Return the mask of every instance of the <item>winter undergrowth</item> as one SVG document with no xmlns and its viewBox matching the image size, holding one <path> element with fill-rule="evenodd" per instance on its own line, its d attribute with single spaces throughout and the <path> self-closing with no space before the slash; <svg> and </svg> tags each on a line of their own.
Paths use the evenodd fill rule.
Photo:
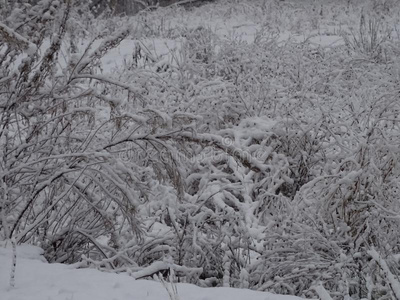
<svg viewBox="0 0 400 300">
<path fill-rule="evenodd" d="M 229 286 L 309 297 L 329 294 L 332 299 L 398 299 L 399 217 L 400 105 L 398 100 L 400 76 L 398 21 L 399 9 L 389 1 L 370 1 L 362 6 L 356 1 L 331 2 L 301 1 L 222 1 L 188 11 L 178 7 L 143 12 L 134 17 L 93 18 L 86 6 L 73 1 L 43 0 L 34 5 L 22 4 L 0 10 L 0 193 L 1 239 L 12 239 L 19 243 L 31 243 L 43 247 L 47 260 L 92 267 L 111 272 L 126 272 L 136 278 L 150 278 L 156 274 L 176 274 L 176 281 L 195 283 L 202 286 Z M 343 43 L 328 45 L 311 43 L 311 37 L 332 35 L 343 39 Z M 179 299 L 173 286 L 164 283 L 172 299 Z M 129 51 L 122 60 L 120 51 Z"/>
</svg>

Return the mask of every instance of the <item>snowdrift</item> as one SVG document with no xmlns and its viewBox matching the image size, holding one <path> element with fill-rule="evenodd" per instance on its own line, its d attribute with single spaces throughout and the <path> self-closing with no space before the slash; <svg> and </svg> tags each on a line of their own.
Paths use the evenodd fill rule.
<svg viewBox="0 0 400 300">
<path fill-rule="evenodd" d="M 22 245 L 17 248 L 17 257 L 16 286 L 13 290 L 8 287 L 12 253 L 10 245 L 0 245 L 0 300 L 7 300 L 134 300 L 160 300 L 169 299 L 168 293 L 161 283 L 148 280 L 135 280 L 127 275 L 106 273 L 93 269 L 75 269 L 71 266 L 60 264 L 50 264 L 43 258 L 41 249 L 30 245 Z M 193 285 L 179 283 L 177 289 L 181 300 L 222 300 L 226 299 L 233 300 L 294 300 L 302 298 L 290 296 L 275 295 L 270 293 L 230 288 L 201 288 Z"/>
</svg>

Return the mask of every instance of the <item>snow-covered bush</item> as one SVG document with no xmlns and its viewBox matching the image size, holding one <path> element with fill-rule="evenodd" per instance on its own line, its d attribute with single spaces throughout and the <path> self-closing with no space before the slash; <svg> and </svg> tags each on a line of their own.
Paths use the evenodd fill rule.
<svg viewBox="0 0 400 300">
<path fill-rule="evenodd" d="M 65 45 L 70 15 L 75 8 L 69 1 L 64 4 L 57 1 L 41 1 L 28 12 L 33 15 L 21 24 L 0 24 L 0 35 L 2 40 L 0 61 L 2 70 L 1 89 L 1 131 L 0 136 L 2 156 L 1 175 L 2 185 L 2 237 L 15 237 L 18 242 L 31 241 L 44 247 L 48 256 L 61 261 L 75 261 L 88 250 L 84 245 L 93 238 L 92 242 L 95 246 L 97 236 L 114 235 L 116 227 L 127 230 L 136 236 L 141 231 L 133 213 L 140 194 L 145 195 L 144 185 L 135 179 L 127 180 L 128 169 L 107 150 L 116 134 L 111 125 L 120 119 L 135 120 L 132 116 L 116 116 L 110 119 L 104 119 L 104 110 L 93 110 L 100 102 L 106 111 L 107 106 L 115 109 L 115 103 L 103 96 L 101 91 L 104 87 L 89 83 L 90 79 L 96 72 L 96 61 L 111 48 L 116 46 L 130 31 L 124 30 L 106 40 L 96 49 L 89 49 L 79 55 L 67 54 L 65 64 L 60 66 L 57 61 Z M 50 15 L 53 11 L 62 17 L 43 19 L 47 11 Z M 48 27 L 55 32 L 49 40 Z M 135 185 L 137 189 L 130 189 L 128 185 Z M 122 222 L 117 226 L 116 217 Z M 96 233 L 91 231 L 97 227 Z"/>
<path fill-rule="evenodd" d="M 392 33 L 392 29 L 383 23 L 378 16 L 373 17 L 373 16 L 368 17 L 364 14 L 361 14 L 359 28 L 349 33 L 343 35 L 345 41 L 348 48 L 355 52 L 357 54 L 374 61 L 381 62 L 391 58 L 388 57 L 390 49 L 388 46 L 388 42 L 391 38 Z"/>
<path fill-rule="evenodd" d="M 224 285 L 312 297 L 328 292 L 333 299 L 388 299 L 397 295 L 396 284 L 398 247 L 399 135 L 398 86 L 399 82 L 398 37 L 388 33 L 387 19 L 361 19 L 359 33 L 345 36 L 345 43 L 328 47 L 317 46 L 308 41 L 281 40 L 277 26 L 315 29 L 325 25 L 318 5 L 267 1 L 258 7 L 255 3 L 216 3 L 214 14 L 227 20 L 239 11 L 263 22 L 254 42 L 248 43 L 233 35 L 219 36 L 214 27 L 186 26 L 182 11 L 165 10 L 145 13 L 132 20 L 132 30 L 121 28 L 128 18 L 79 20 L 79 15 L 88 8 L 81 4 L 44 0 L 33 6 L 21 5 L 13 11 L 15 19 L 3 18 L 0 24 L 0 141 L 1 238 L 40 244 L 49 260 L 68 263 L 77 262 L 111 272 L 127 272 L 137 279 L 173 271 L 179 280 L 207 286 Z M 104 58 L 128 37 L 131 53 L 118 68 L 111 69 Z M 324 2 L 323 14 L 334 19 L 338 10 Z M 181 25 L 169 21 L 169 14 L 180 17 Z M 295 10 L 298 18 L 288 19 Z M 211 13 L 210 6 L 202 10 Z"/>
</svg>

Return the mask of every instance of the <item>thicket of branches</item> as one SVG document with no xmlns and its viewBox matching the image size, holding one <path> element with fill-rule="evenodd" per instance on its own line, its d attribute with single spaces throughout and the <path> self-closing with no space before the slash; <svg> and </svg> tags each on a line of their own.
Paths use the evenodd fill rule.
<svg viewBox="0 0 400 300">
<path fill-rule="evenodd" d="M 219 38 L 208 28 L 184 29 L 180 34 L 185 37 L 169 60 L 152 56 L 148 49 L 137 47 L 123 70 L 109 74 L 103 73 L 102 58 L 126 38 L 137 35 L 139 30 L 126 27 L 112 33 L 108 23 L 90 18 L 88 6 L 71 1 L 43 0 L 34 5 L 22 4 L 1 9 L 0 37 L 0 238 L 41 245 L 50 261 L 87 265 L 114 272 L 127 272 L 138 279 L 173 268 L 180 281 L 191 282 L 206 286 L 223 285 L 314 297 L 326 289 L 334 299 L 391 299 L 399 296 L 397 285 L 399 242 L 399 164 L 400 158 L 399 39 L 385 27 L 380 14 L 362 14 L 357 29 L 344 35 L 345 46 L 316 48 L 310 43 L 278 42 L 275 27 L 267 25 L 252 44 Z M 280 7 L 272 3 L 263 7 L 265 15 Z M 84 49 L 78 47 L 80 39 L 89 40 Z M 152 28 L 147 23 L 141 33 Z"/>
</svg>

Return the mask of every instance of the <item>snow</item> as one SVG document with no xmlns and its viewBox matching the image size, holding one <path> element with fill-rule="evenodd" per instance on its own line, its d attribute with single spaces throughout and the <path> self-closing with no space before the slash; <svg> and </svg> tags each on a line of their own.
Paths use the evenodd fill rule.
<svg viewBox="0 0 400 300">
<path fill-rule="evenodd" d="M 0 247 L 0 300 L 7 300 L 163 300 L 169 298 L 168 293 L 161 283 L 150 280 L 137 280 L 125 274 L 115 274 L 101 272 L 95 269 L 75 269 L 71 266 L 60 264 L 48 264 L 42 256 L 43 252 L 40 248 L 28 245 L 17 246 L 17 259 L 16 286 L 13 290 L 8 287 L 12 256 L 11 245 L 3 243 Z M 276 295 L 270 293 L 254 291 L 244 289 L 224 288 L 201 288 L 190 284 L 178 283 L 177 288 L 180 300 L 223 300 L 227 299 L 234 300 L 250 299 L 255 300 L 296 300 L 300 297 Z"/>
</svg>

